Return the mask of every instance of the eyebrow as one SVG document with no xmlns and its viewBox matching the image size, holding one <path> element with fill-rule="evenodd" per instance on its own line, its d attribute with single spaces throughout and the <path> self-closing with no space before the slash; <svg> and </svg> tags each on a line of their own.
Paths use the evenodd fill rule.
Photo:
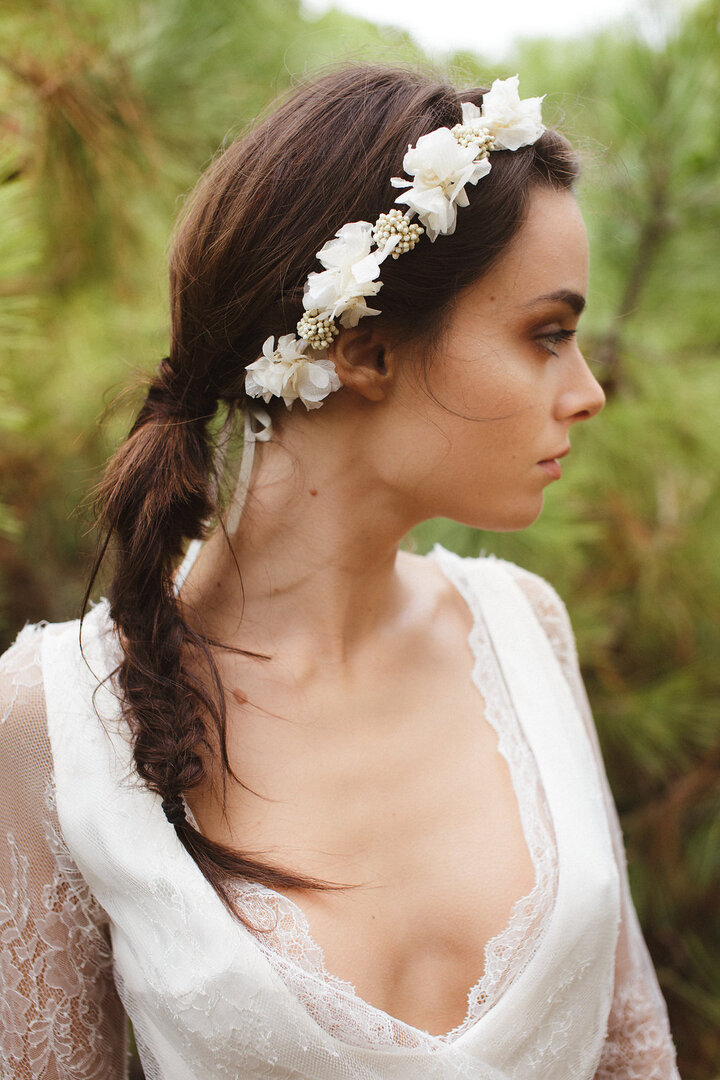
<svg viewBox="0 0 720 1080">
<path fill-rule="evenodd" d="M 586 304 L 585 298 L 581 295 L 575 292 L 568 290 L 560 290 L 539 296 L 523 306 L 528 307 L 544 302 L 564 302 L 572 309 L 575 314 L 580 315 Z"/>
</svg>

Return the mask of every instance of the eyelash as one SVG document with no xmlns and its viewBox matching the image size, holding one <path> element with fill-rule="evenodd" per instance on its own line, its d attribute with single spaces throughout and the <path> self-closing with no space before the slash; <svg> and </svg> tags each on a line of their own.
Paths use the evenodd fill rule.
<svg viewBox="0 0 720 1080">
<path fill-rule="evenodd" d="M 559 354 L 549 345 L 556 345 L 570 340 L 576 335 L 576 330 L 563 329 L 550 333 L 541 335 L 536 339 L 541 349 L 552 355 L 556 356 Z"/>
</svg>

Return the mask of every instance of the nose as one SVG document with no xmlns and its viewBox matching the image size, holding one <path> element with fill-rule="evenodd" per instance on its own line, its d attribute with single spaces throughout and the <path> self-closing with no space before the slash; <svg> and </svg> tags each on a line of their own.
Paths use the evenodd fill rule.
<svg viewBox="0 0 720 1080">
<path fill-rule="evenodd" d="M 605 394 L 601 386 L 591 371 L 582 353 L 576 349 L 571 375 L 566 372 L 567 377 L 557 402 L 558 415 L 560 419 L 568 420 L 572 423 L 591 418 L 601 411 L 605 403 Z"/>
</svg>

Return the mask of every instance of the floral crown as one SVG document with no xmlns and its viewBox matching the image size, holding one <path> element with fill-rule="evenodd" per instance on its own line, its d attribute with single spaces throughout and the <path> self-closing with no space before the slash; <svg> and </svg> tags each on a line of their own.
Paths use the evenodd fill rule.
<svg viewBox="0 0 720 1080">
<path fill-rule="evenodd" d="M 462 103 L 462 122 L 451 129 L 443 126 L 419 138 L 416 147 L 409 146 L 403 161 L 403 170 L 414 179 L 391 178 L 391 185 L 405 189 L 394 202 L 408 206 L 404 213 L 397 208 L 381 214 L 374 224 L 362 220 L 344 225 L 316 255 L 325 270 L 308 274 L 303 297 L 304 314 L 297 324 L 297 333 L 265 340 L 260 358 L 247 366 L 245 383 L 247 396 L 269 402 L 272 397 L 281 397 L 290 409 L 298 397 L 308 410 L 319 408 L 326 396 L 342 386 L 327 350 L 342 327 L 356 327 L 361 318 L 381 312 L 366 305 L 366 298 L 376 295 L 382 286 L 379 267 L 390 254 L 395 259 L 414 248 L 425 231 L 431 241 L 455 231 L 457 208 L 469 205 L 465 184 L 475 184 L 492 170 L 488 155 L 493 150 L 514 150 L 535 143 L 544 132 L 540 109 L 542 98 L 519 99 L 517 76 L 494 82 L 490 91 L 483 96 L 482 109 L 470 103 Z M 422 225 L 412 221 L 416 215 Z"/>
</svg>

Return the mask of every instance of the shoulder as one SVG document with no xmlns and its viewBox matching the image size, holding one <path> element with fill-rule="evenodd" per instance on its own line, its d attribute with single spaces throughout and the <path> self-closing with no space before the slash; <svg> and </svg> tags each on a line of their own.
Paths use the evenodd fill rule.
<svg viewBox="0 0 720 1080">
<path fill-rule="evenodd" d="M 12 646 L 0 657 L 0 760 L 3 766 L 0 776 L 0 822 L 9 815 L 13 819 L 42 824 L 47 818 L 47 800 L 55 791 L 57 775 L 57 736 L 72 745 L 82 744 L 92 724 L 82 724 L 83 716 L 95 717 L 94 702 L 99 680 L 107 673 L 101 670 L 99 644 L 104 640 L 100 632 L 107 624 L 107 605 L 99 606 L 89 612 L 82 625 L 79 619 L 63 623 L 43 623 L 25 626 Z"/>
<path fill-rule="evenodd" d="M 509 561 L 493 555 L 461 556 L 436 544 L 427 558 L 438 563 L 454 577 L 461 577 L 478 588 L 482 587 L 483 579 L 491 576 L 511 579 L 520 588 L 536 614 L 568 618 L 565 606 L 558 593 L 548 581 L 539 575 Z"/>
<path fill-rule="evenodd" d="M 548 638 L 553 650 L 563 666 L 571 665 L 576 662 L 575 642 L 570 620 L 565 604 L 555 589 L 546 579 L 516 564 L 492 555 L 488 556 L 468 557 L 459 556 L 437 545 L 431 554 L 455 580 L 459 584 L 464 583 L 467 593 L 474 594 L 480 600 L 483 588 L 491 578 L 502 587 L 519 589 L 529 606 L 530 610 Z"/>
<path fill-rule="evenodd" d="M 42 648 L 46 623 L 26 625 L 13 644 L 0 658 L 0 727 L 4 726 L 11 718 L 27 712 L 28 707 L 42 703 L 43 699 L 42 674 Z"/>
<path fill-rule="evenodd" d="M 45 947 L 57 953 L 49 969 L 43 961 L 41 974 L 51 969 L 59 979 L 59 963 L 71 957 L 72 950 L 82 937 L 86 965 L 91 944 L 89 921 L 98 928 L 107 920 L 94 903 L 67 847 L 57 814 L 56 766 L 49 730 L 45 672 L 45 654 L 50 641 L 77 632 L 79 622 L 27 625 L 0 659 L 0 869 L 0 881 L 10 884 L 15 905 L 14 914 L 21 913 L 23 922 L 16 927 L 15 943 L 39 926 L 49 933 L 32 955 L 40 955 Z M 106 947 L 98 936 L 98 957 Z M 67 985 L 79 986 L 75 972 Z M 59 983 L 55 983 L 55 1005 L 58 1000 Z M 72 940 L 65 943 L 66 930 Z"/>
<path fill-rule="evenodd" d="M 81 641 L 81 621 L 77 619 L 61 623 L 42 623 L 26 625 L 6 652 L 0 656 L 0 734 L 5 750 L 11 743 L 31 742 L 33 738 L 47 736 L 47 658 L 50 653 L 62 671 L 64 665 L 66 683 L 69 688 L 73 680 L 73 660 L 83 657 L 85 640 L 92 646 L 108 625 L 107 604 L 102 604 L 92 609 L 82 624 L 82 646 Z"/>
<path fill-rule="evenodd" d="M 0 819 L 36 822 L 41 819 L 48 785 L 52 776 L 52 756 L 50 752 L 42 659 L 43 646 L 47 629 L 46 624 L 27 625 L 18 636 L 15 642 L 0 658 L 0 759 L 4 763 L 0 782 Z"/>
</svg>

